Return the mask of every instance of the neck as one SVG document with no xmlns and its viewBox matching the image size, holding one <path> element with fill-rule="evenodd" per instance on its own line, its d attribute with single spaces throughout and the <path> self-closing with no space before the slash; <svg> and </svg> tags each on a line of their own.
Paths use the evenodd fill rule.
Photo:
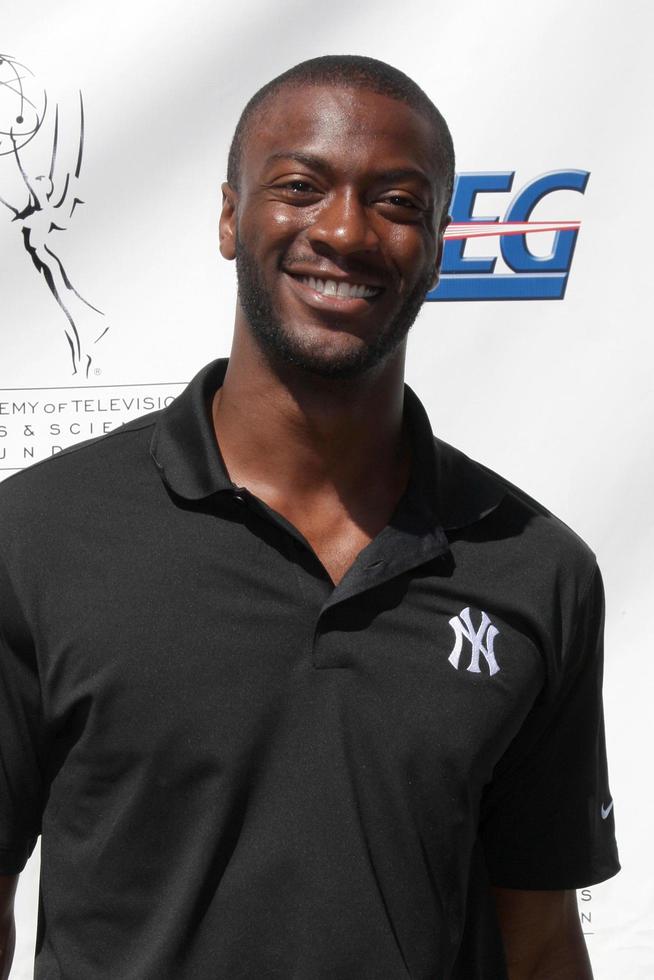
<svg viewBox="0 0 654 980">
<path fill-rule="evenodd" d="M 289 364 L 272 364 L 247 331 L 237 329 L 224 382 L 214 398 L 213 415 L 216 436 L 232 482 L 264 495 L 306 500 L 335 491 L 343 502 L 369 492 L 372 486 L 400 493 L 406 481 L 409 465 L 408 448 L 402 425 L 405 348 L 403 344 L 388 360 L 355 379 L 322 378 Z"/>
</svg>

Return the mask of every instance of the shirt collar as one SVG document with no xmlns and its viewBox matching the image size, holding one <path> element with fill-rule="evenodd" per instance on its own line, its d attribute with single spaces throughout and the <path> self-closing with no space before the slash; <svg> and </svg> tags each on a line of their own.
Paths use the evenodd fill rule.
<svg viewBox="0 0 654 980">
<path fill-rule="evenodd" d="M 446 443 L 434 437 L 428 416 L 420 400 L 406 384 L 404 405 L 412 447 L 412 466 L 407 496 L 417 516 L 447 531 L 463 528 L 480 520 L 498 506 L 507 490 L 499 478 Z M 213 396 L 224 380 L 229 359 L 221 358 L 203 368 L 180 395 L 158 417 L 151 443 L 151 454 L 165 484 L 177 495 L 188 500 L 199 500 L 222 491 L 234 492 L 237 488 L 229 477 L 214 435 L 211 410 Z"/>
<path fill-rule="evenodd" d="M 197 374 L 184 390 L 160 415 L 157 421 L 151 443 L 150 451 L 165 484 L 177 495 L 189 500 L 200 500 L 222 490 L 234 490 L 234 485 L 229 477 L 214 434 L 212 418 L 212 400 L 217 389 L 222 386 L 229 359 L 223 358 L 209 363 Z"/>
</svg>

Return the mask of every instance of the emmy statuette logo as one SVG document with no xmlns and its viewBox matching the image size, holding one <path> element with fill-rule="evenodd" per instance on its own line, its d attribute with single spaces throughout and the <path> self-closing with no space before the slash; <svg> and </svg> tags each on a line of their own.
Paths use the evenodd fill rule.
<svg viewBox="0 0 654 980">
<path fill-rule="evenodd" d="M 37 84 L 34 74 L 28 67 L 9 55 L 0 54 L 0 204 L 10 212 L 25 251 L 58 305 L 74 376 L 88 378 L 97 343 L 108 330 L 101 311 L 81 295 L 73 283 L 59 253 L 57 237 L 67 230 L 77 207 L 84 203 L 78 192 L 84 145 L 84 106 L 81 91 L 74 116 L 63 118 L 58 103 L 50 109 L 46 91 Z"/>
</svg>

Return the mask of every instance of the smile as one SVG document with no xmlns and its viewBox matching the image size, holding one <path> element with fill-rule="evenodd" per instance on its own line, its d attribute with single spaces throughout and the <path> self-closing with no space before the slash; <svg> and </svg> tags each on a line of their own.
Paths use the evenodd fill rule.
<svg viewBox="0 0 654 980">
<path fill-rule="evenodd" d="M 378 295 L 382 292 L 382 288 L 361 284 L 356 284 L 328 279 L 322 279 L 311 276 L 296 276 L 297 280 L 306 286 L 327 297 L 335 297 L 345 299 L 367 299 Z"/>
</svg>

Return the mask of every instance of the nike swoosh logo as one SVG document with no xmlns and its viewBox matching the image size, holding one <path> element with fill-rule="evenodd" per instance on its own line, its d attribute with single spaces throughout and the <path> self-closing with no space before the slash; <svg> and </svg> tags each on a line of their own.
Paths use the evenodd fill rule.
<svg viewBox="0 0 654 980">
<path fill-rule="evenodd" d="M 602 803 L 601 808 L 601 816 L 603 820 L 606 820 L 610 813 L 613 807 L 613 801 L 611 801 L 606 808 Z"/>
</svg>

